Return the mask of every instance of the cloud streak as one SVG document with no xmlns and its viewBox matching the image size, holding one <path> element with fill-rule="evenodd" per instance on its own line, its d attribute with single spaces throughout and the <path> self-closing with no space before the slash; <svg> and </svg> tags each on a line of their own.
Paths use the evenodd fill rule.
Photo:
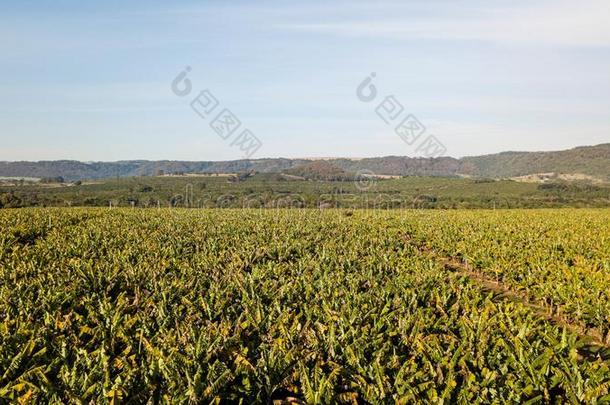
<svg viewBox="0 0 610 405">
<path fill-rule="evenodd" d="M 582 47 L 610 47 L 610 8 L 606 0 L 586 0 L 578 2 L 548 1 L 505 8 L 474 7 L 463 9 L 459 14 L 445 15 L 439 14 L 411 16 L 405 8 L 400 8 L 389 14 L 401 16 L 381 19 L 377 18 L 326 22 L 296 22 L 276 25 L 276 28 L 294 31 L 356 37 L 385 38 L 400 40 L 438 40 L 461 41 L 479 41 L 510 45 L 536 45 Z"/>
</svg>

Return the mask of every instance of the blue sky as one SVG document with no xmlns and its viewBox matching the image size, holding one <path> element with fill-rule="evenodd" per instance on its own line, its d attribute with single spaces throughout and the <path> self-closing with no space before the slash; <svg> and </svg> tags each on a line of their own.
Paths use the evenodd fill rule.
<svg viewBox="0 0 610 405">
<path fill-rule="evenodd" d="M 369 73 L 376 72 L 374 84 L 381 96 L 392 95 L 448 148 L 446 154 L 457 157 L 511 150 L 553 150 L 610 141 L 610 5 L 607 0 L 499 1 L 358 1 L 333 2 L 209 1 L 191 2 L 145 1 L 24 1 L 0 4 L 0 160 L 39 160 L 72 159 L 85 161 L 143 159 L 218 160 L 242 158 L 243 152 L 216 134 L 188 105 L 199 90 L 209 89 L 225 108 L 229 108 L 263 143 L 253 157 L 299 157 L 416 155 L 414 146 L 405 144 L 375 113 L 376 102 L 365 103 L 356 98 L 356 88 Z M 193 94 L 180 98 L 171 92 L 171 82 L 188 65 Z"/>
</svg>

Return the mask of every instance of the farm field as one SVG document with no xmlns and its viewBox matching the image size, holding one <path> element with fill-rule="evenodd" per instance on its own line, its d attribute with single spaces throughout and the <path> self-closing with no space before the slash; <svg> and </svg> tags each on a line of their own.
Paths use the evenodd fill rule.
<svg viewBox="0 0 610 405">
<path fill-rule="evenodd" d="M 610 209 L 481 210 L 191 209 L 24 208 L 0 210 L 0 402 L 38 403 L 343 403 L 610 403 Z"/>
</svg>

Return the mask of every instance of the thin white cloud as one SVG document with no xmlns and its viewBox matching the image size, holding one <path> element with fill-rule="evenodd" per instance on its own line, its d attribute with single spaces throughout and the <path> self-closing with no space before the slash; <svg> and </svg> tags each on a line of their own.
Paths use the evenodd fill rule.
<svg viewBox="0 0 610 405">
<path fill-rule="evenodd" d="M 530 44 L 534 45 L 603 47 L 610 46 L 610 5 L 607 0 L 586 0 L 582 1 L 547 1 L 507 8 L 488 8 L 474 7 L 453 15 L 432 13 L 426 16 L 412 15 L 401 9 L 398 17 L 379 19 L 305 23 L 300 22 L 276 25 L 276 27 L 289 30 L 346 36 L 391 38 L 405 40 L 467 40 L 493 42 L 505 44 Z"/>
</svg>

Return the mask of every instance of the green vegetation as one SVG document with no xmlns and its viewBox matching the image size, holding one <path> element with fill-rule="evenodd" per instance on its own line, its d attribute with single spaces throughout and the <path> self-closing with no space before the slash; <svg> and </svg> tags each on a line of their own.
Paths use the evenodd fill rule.
<svg viewBox="0 0 610 405">
<path fill-rule="evenodd" d="M 355 175 L 344 170 L 327 161 L 321 160 L 313 161 L 284 171 L 283 173 L 294 176 L 301 177 L 302 179 L 313 180 L 340 181 L 351 181 L 355 180 Z"/>
<path fill-rule="evenodd" d="M 543 317 L 530 304 L 490 292 L 469 274 L 448 268 L 439 257 L 461 258 L 485 275 L 532 296 L 532 301 L 577 323 L 606 332 L 610 314 L 607 297 L 610 262 L 610 209 L 453 211 L 383 210 L 224 210 L 72 208 L 1 210 L 0 220 L 0 402 L 75 403 L 216 403 L 221 402 L 264 403 L 275 400 L 314 403 L 526 403 L 607 403 L 610 399 L 609 355 L 603 342 L 593 346 L 589 337 Z M 475 187 L 492 187 L 494 183 L 478 183 Z"/>
<path fill-rule="evenodd" d="M 528 183 L 504 180 L 424 177 L 409 177 L 394 179 L 378 179 L 366 189 L 359 189 L 354 181 L 308 181 L 286 175 L 261 173 L 253 175 L 247 173 L 240 176 L 177 176 L 122 178 L 90 183 L 74 184 L 32 184 L 0 186 L 0 207 L 9 208 L 35 206 L 97 206 L 152 207 L 188 207 L 257 208 L 298 207 L 389 208 L 531 208 L 554 207 L 610 207 L 610 185 L 599 184 L 558 182 L 542 184 Z"/>
<path fill-rule="evenodd" d="M 532 300 L 548 306 L 556 314 L 579 323 L 584 328 L 593 329 L 606 344 L 610 344 L 610 215 L 600 215 L 600 211 L 533 211 L 515 210 L 494 212 L 476 211 L 437 212 L 416 212 L 417 220 L 411 228 L 419 241 L 447 256 L 458 258 L 473 265 L 489 278 L 505 284 L 515 291 L 522 291 Z"/>
</svg>

